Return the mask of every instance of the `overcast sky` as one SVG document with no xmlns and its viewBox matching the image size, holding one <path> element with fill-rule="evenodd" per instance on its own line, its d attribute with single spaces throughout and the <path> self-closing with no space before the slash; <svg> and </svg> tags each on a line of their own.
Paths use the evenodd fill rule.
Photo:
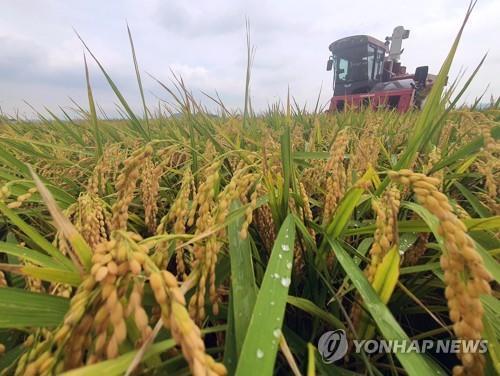
<svg viewBox="0 0 500 376">
<path fill-rule="evenodd" d="M 168 83 L 171 69 L 181 75 L 191 90 L 200 97 L 201 90 L 211 94 L 218 92 L 228 107 L 235 109 L 243 107 L 246 56 L 245 37 L 245 16 L 250 20 L 252 43 L 256 49 L 251 82 L 252 102 L 256 110 L 263 110 L 269 104 L 286 98 L 287 88 L 300 104 L 313 105 L 322 85 L 322 103 L 331 95 L 331 74 L 325 71 L 329 43 L 339 38 L 357 34 L 368 34 L 382 40 L 399 24 L 411 30 L 410 38 L 403 42 L 404 51 L 402 61 L 411 73 L 418 65 L 429 65 L 431 73 L 437 73 L 458 30 L 468 5 L 468 0 L 372 1 L 305 1 L 301 0 L 265 1 L 179 1 L 109 1 L 3 0 L 0 14 L 0 105 L 4 112 L 12 113 L 17 109 L 26 115 L 30 112 L 23 99 L 39 109 L 71 106 L 70 97 L 87 108 L 82 46 L 72 29 L 77 30 L 108 71 L 124 95 L 138 109 L 139 97 L 126 29 L 126 21 L 131 28 L 149 105 L 156 106 L 159 98 L 170 101 L 168 94 L 148 76 L 147 72 Z M 500 95 L 500 54 L 498 30 L 500 15 L 500 0 L 480 0 L 467 26 L 452 69 L 451 79 L 462 70 L 471 73 L 485 52 L 489 52 L 486 62 L 468 92 L 467 99 L 471 101 L 489 86 L 486 96 Z M 96 100 L 106 111 L 112 112 L 117 101 L 92 61 L 91 78 Z"/>
</svg>

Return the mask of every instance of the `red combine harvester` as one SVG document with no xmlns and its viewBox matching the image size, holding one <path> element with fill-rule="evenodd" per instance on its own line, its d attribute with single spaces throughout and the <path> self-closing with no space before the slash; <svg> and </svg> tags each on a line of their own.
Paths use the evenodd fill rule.
<svg viewBox="0 0 500 376">
<path fill-rule="evenodd" d="M 370 106 L 375 109 L 382 107 L 385 108 L 396 109 L 400 112 L 406 112 L 414 106 L 419 108 L 433 84 L 436 76 L 428 74 L 428 66 L 421 66 L 416 69 L 414 74 L 406 74 L 406 67 L 399 62 L 402 51 L 402 40 L 409 37 L 409 30 L 405 30 L 401 25 L 394 29 L 392 37 L 386 37 L 385 43 L 375 38 L 365 35 L 352 36 L 340 39 L 330 44 L 329 49 L 332 54 L 327 63 L 327 71 L 333 71 L 333 94 L 328 112 L 340 111 L 346 108 L 359 108 L 365 106 Z"/>
</svg>

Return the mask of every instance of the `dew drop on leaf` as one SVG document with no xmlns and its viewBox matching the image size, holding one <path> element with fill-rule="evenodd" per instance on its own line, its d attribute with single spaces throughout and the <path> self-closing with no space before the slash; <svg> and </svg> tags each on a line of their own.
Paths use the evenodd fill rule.
<svg viewBox="0 0 500 376">
<path fill-rule="evenodd" d="M 256 355 L 258 359 L 262 359 L 264 357 L 264 353 L 261 349 L 257 349 Z"/>
<path fill-rule="evenodd" d="M 284 276 L 281 280 L 281 284 L 285 287 L 289 287 L 291 283 L 291 279 L 290 278 L 286 278 Z"/>
</svg>

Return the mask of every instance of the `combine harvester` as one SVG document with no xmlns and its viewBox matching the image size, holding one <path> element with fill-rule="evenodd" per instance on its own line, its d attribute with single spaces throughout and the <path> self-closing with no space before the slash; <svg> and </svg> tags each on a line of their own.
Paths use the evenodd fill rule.
<svg viewBox="0 0 500 376">
<path fill-rule="evenodd" d="M 401 65 L 399 60 L 402 53 L 402 40 L 409 38 L 409 30 L 405 30 L 401 25 L 394 29 L 392 37 L 386 37 L 385 43 L 368 35 L 362 35 L 352 36 L 340 39 L 330 44 L 329 49 L 332 54 L 327 63 L 327 71 L 333 71 L 333 93 L 328 112 L 341 111 L 347 108 L 359 108 L 365 106 L 370 106 L 375 109 L 382 107 L 404 112 L 414 107 L 420 108 L 435 80 L 436 76 L 428 74 L 428 66 L 417 67 L 414 74 L 406 74 L 406 67 Z"/>
</svg>

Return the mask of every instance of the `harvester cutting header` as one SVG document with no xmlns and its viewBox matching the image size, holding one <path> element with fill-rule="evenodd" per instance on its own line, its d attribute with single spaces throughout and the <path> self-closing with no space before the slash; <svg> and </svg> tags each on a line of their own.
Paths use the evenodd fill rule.
<svg viewBox="0 0 500 376">
<path fill-rule="evenodd" d="M 402 46 L 402 40 L 409 37 L 409 31 L 398 25 L 394 30 L 391 37 L 386 37 L 385 43 L 368 35 L 352 36 L 340 39 L 330 44 L 329 48 L 331 55 L 327 63 L 327 71 L 333 71 L 333 96 L 330 104 L 329 111 L 342 111 L 346 106 L 351 107 L 371 106 L 375 108 L 382 107 L 396 109 L 401 112 L 405 112 L 414 106 L 419 107 L 432 86 L 436 76 L 428 74 L 428 66 L 419 66 L 413 74 L 408 74 L 405 67 L 400 62 L 400 57 L 403 51 Z"/>
</svg>

